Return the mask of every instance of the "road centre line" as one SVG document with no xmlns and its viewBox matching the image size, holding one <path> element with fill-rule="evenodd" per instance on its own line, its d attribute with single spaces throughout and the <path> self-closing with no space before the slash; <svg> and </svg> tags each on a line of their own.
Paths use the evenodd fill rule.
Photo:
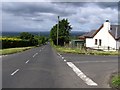
<svg viewBox="0 0 120 90">
<path fill-rule="evenodd" d="M 60 56 L 59 52 L 58 55 Z"/>
<path fill-rule="evenodd" d="M 64 61 L 66 62 L 65 58 Z"/>
<path fill-rule="evenodd" d="M 61 58 L 64 59 L 64 57 Z"/>
<path fill-rule="evenodd" d="M 89 78 L 80 70 L 71 62 L 67 62 L 67 65 L 72 68 L 75 73 L 88 85 L 91 86 L 97 86 L 97 83 L 96 83 Z"/>
<path fill-rule="evenodd" d="M 14 71 L 11 75 L 12 76 L 18 72 L 20 70 L 18 69 Z"/>
<path fill-rule="evenodd" d="M 37 53 L 32 56 L 34 57 L 39 53 Z"/>
<path fill-rule="evenodd" d="M 29 61 L 28 59 L 25 63 L 27 64 Z"/>
</svg>

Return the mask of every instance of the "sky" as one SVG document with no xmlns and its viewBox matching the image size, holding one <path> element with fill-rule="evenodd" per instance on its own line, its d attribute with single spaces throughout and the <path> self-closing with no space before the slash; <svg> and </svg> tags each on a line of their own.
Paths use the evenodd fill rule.
<svg viewBox="0 0 120 90">
<path fill-rule="evenodd" d="M 80 31 L 87 32 L 89 31 L 98 29 L 106 20 L 109 20 L 111 24 L 118 24 L 118 0 L 104 0 L 100 2 L 97 1 L 99 0 L 87 0 L 83 2 L 76 0 L 72 0 L 68 2 L 68 0 L 61 1 L 57 0 L 58 1 L 52 0 L 47 0 L 46 2 L 43 0 L 41 0 L 41 2 L 37 0 L 36 1 L 34 0 L 11 0 L 11 3 L 10 0 L 4 0 L 0 6 L 1 9 L 2 7 L 2 31 L 8 31 L 12 32 L 15 31 L 19 32 L 28 31 L 50 31 L 53 25 L 55 25 L 57 22 L 57 17 L 60 16 L 60 20 L 62 20 L 64 18 L 68 19 L 69 22 L 73 29 L 71 30 L 74 31 Z"/>
</svg>

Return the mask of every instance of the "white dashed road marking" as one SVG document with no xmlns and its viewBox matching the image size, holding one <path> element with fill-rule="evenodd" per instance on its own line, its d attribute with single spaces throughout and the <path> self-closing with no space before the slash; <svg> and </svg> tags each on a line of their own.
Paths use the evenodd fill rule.
<svg viewBox="0 0 120 90">
<path fill-rule="evenodd" d="M 65 60 L 64 60 L 65 62 L 67 61 Z"/>
<path fill-rule="evenodd" d="M 88 85 L 93 86 L 97 86 L 97 83 L 96 83 L 89 78 L 80 70 L 71 62 L 67 62 L 68 66 L 70 66 L 77 75 Z"/>
<path fill-rule="evenodd" d="M 32 56 L 34 57 L 39 53 L 37 53 Z"/>
<path fill-rule="evenodd" d="M 27 64 L 29 61 L 28 59 L 25 63 Z"/>
<path fill-rule="evenodd" d="M 18 69 L 14 71 L 11 75 L 12 76 L 18 72 L 20 70 Z"/>
<path fill-rule="evenodd" d="M 61 58 L 64 59 L 64 57 Z"/>
<path fill-rule="evenodd" d="M 58 55 L 60 56 L 59 52 Z"/>
</svg>

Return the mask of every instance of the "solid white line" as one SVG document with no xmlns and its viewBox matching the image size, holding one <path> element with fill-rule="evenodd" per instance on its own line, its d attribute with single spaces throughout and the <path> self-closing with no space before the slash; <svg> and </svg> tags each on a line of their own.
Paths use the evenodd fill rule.
<svg viewBox="0 0 120 90">
<path fill-rule="evenodd" d="M 25 63 L 27 64 L 29 61 L 28 59 Z"/>
<path fill-rule="evenodd" d="M 97 86 L 97 83 L 96 83 L 89 78 L 80 70 L 71 62 L 67 62 L 68 66 L 70 66 L 77 75 L 88 85 L 93 86 Z"/>
<path fill-rule="evenodd" d="M 16 70 L 11 74 L 12 76 L 20 70 L 18 69 Z"/>
</svg>

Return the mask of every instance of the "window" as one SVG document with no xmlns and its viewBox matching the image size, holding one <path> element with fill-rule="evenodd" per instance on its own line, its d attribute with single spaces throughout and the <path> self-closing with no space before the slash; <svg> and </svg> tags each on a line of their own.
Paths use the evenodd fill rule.
<svg viewBox="0 0 120 90">
<path fill-rule="evenodd" d="M 97 45 L 97 39 L 95 39 L 95 45 Z"/>
<path fill-rule="evenodd" d="M 101 38 L 100 40 L 99 38 L 99 46 L 101 46 L 102 42 Z"/>
</svg>

